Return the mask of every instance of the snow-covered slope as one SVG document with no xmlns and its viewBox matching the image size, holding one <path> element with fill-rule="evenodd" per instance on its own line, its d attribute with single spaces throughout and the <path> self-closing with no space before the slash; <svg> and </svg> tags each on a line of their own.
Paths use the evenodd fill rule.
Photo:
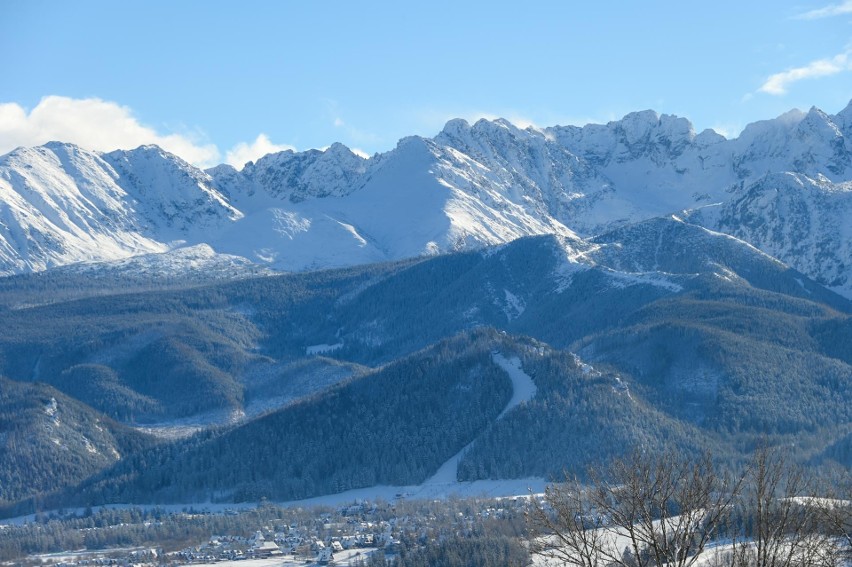
<svg viewBox="0 0 852 567">
<path fill-rule="evenodd" d="M 368 168 L 359 176 L 353 189 L 347 193 L 339 190 L 323 198 L 308 199 L 293 203 L 291 197 L 276 198 L 268 189 L 261 195 L 260 189 L 255 189 L 256 199 L 267 199 L 268 208 L 261 208 L 235 224 L 213 244 L 216 249 L 268 263 L 279 269 L 294 270 L 341 266 L 431 254 L 506 242 L 525 235 L 549 233 L 572 234 L 569 229 L 542 211 L 535 210 L 518 195 L 511 184 L 503 183 L 488 168 L 460 152 L 419 136 L 402 139 L 394 150 L 370 160 Z"/>
<path fill-rule="evenodd" d="M 114 259 L 141 253 L 166 251 L 166 245 L 142 232 L 134 210 L 138 205 L 118 183 L 118 174 L 99 156 L 71 145 L 52 143 L 38 148 L 16 150 L 0 158 L 0 273 L 5 274 L 39 270 L 84 260 Z"/>
<path fill-rule="evenodd" d="M 22 148 L 0 157 L 0 275 L 38 270 L 83 261 L 115 260 L 141 254 L 166 252 L 175 241 L 195 243 L 202 242 L 212 233 L 241 217 L 241 213 L 229 205 L 217 191 L 210 188 L 210 177 L 176 157 L 152 146 L 143 147 L 133 151 L 102 154 L 87 151 L 73 145 L 53 142 L 37 148 Z"/>
<path fill-rule="evenodd" d="M 750 185 L 724 204 L 697 209 L 688 213 L 690 220 L 737 237 L 750 243 L 841 294 L 852 298 L 852 183 L 832 183 L 822 176 L 815 180 L 804 175 L 792 173 L 777 173 L 767 175 Z"/>
<path fill-rule="evenodd" d="M 85 274 L 95 277 L 126 281 L 144 281 L 155 283 L 159 280 L 183 280 L 196 284 L 274 274 L 275 272 L 251 262 L 245 258 L 216 252 L 207 244 L 196 245 L 177 248 L 166 253 L 153 253 L 139 255 L 119 260 L 99 262 L 81 262 L 59 268 L 56 273 L 75 274 Z"/>
<path fill-rule="evenodd" d="M 687 120 L 650 111 L 629 114 L 621 121 L 600 125 L 589 125 L 582 127 L 557 127 L 547 130 L 556 142 L 582 158 L 609 181 L 604 190 L 578 195 L 570 213 L 577 221 L 571 225 L 584 234 L 600 233 L 614 226 L 665 214 L 674 210 L 719 199 L 733 179 L 728 152 L 724 148 L 726 141 L 723 137 L 709 130 L 696 135 Z"/>
<path fill-rule="evenodd" d="M 240 218 L 244 215 L 232 206 L 218 190 L 212 187 L 212 179 L 206 174 L 176 156 L 165 151 L 156 146 L 143 146 L 131 151 L 117 151 L 102 155 L 103 159 L 112 166 L 118 175 L 120 184 L 133 199 L 142 229 L 162 240 L 185 240 L 191 242 L 201 242 L 227 224 Z"/>
<path fill-rule="evenodd" d="M 435 138 L 408 137 L 393 150 L 366 160 L 339 143 L 318 151 L 272 153 L 238 170 L 225 164 L 204 172 L 153 146 L 99 155 L 57 142 L 0 156 L 0 274 L 37 270 L 80 261 L 112 260 L 140 254 L 166 252 L 185 244 L 209 244 L 215 252 L 240 256 L 277 270 L 300 270 L 350 265 L 494 245 L 536 233 L 588 238 L 631 224 L 691 209 L 690 221 L 741 238 L 814 278 L 845 293 L 852 293 L 847 181 L 852 181 L 852 104 L 833 117 L 815 108 L 806 113 L 794 110 L 777 118 L 750 124 L 737 139 L 728 140 L 709 129 L 697 134 L 686 119 L 643 110 L 607 124 L 521 129 L 504 120 L 451 120 Z"/>
</svg>

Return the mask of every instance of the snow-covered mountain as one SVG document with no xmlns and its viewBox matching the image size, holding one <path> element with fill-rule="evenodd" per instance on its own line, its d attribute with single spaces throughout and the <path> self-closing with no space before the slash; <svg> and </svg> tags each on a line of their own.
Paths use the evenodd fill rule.
<svg viewBox="0 0 852 567">
<path fill-rule="evenodd" d="M 451 120 L 435 138 L 406 137 L 392 150 L 365 160 L 339 143 L 326 149 L 270 154 L 238 170 L 225 164 L 204 172 L 153 146 L 101 155 L 57 142 L 0 156 L 0 274 L 34 271 L 81 261 L 119 259 L 142 254 L 167 252 L 185 244 L 209 244 L 216 252 L 238 256 L 278 270 L 301 270 L 389 260 L 503 243 L 525 235 L 544 234 L 588 238 L 640 221 L 674 214 L 746 241 L 841 293 L 852 294 L 852 250 L 848 212 L 852 204 L 852 104 L 835 116 L 814 108 L 806 113 L 795 110 L 776 118 L 750 124 L 737 139 L 728 140 L 709 129 L 697 134 L 686 119 L 643 110 L 607 124 L 521 129 L 504 120 Z"/>
<path fill-rule="evenodd" d="M 212 179 L 206 174 L 177 157 L 155 146 L 143 146 L 131 151 L 115 151 L 101 156 L 117 173 L 120 184 L 139 207 L 137 211 L 142 223 L 141 229 L 163 240 L 169 239 L 202 242 L 210 231 L 217 232 L 226 223 L 238 220 L 244 215 L 234 208 L 220 192 L 212 186 Z"/>
<path fill-rule="evenodd" d="M 848 296 L 852 286 L 852 182 L 832 183 L 825 177 L 820 175 L 815 179 L 797 173 L 772 173 L 759 179 L 722 204 L 700 208 L 687 213 L 690 221 L 733 235 L 784 261 L 797 270 L 810 275 L 826 286 Z"/>
<path fill-rule="evenodd" d="M 267 155 L 254 162 L 249 162 L 239 171 L 230 165 L 222 164 L 208 171 L 216 180 L 217 186 L 225 192 L 238 207 L 251 211 L 269 202 L 261 198 L 267 196 L 277 200 L 285 200 L 296 203 L 312 198 L 332 196 L 343 196 L 354 190 L 354 183 L 366 170 L 367 160 L 359 156 L 342 144 L 336 142 L 325 151 L 315 150 L 296 152 L 289 150 Z"/>
<path fill-rule="evenodd" d="M 21 148 L 0 157 L 0 274 L 36 271 L 82 261 L 114 260 L 142 254 L 167 252 L 181 243 L 203 243 L 211 231 L 216 231 L 244 216 L 210 186 L 210 177 L 177 157 L 153 146 L 102 154 L 87 151 L 70 144 L 52 142 L 38 148 Z"/>
</svg>

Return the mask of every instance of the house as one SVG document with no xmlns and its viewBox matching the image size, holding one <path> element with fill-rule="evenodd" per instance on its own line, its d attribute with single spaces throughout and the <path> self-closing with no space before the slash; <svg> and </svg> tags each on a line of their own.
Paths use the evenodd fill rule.
<svg viewBox="0 0 852 567">
<path fill-rule="evenodd" d="M 252 550 L 255 557 L 260 558 L 267 558 L 283 554 L 278 545 L 269 540 L 266 540 L 261 542 L 256 546 Z"/>
<path fill-rule="evenodd" d="M 331 548 L 323 547 L 319 552 L 316 560 L 318 564 L 323 565 L 330 565 L 334 563 L 333 554 Z"/>
</svg>

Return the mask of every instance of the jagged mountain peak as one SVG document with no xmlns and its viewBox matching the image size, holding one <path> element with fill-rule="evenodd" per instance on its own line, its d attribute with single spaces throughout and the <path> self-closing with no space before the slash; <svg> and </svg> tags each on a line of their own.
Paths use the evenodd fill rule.
<svg viewBox="0 0 852 567">
<path fill-rule="evenodd" d="M 693 141 L 699 148 L 706 148 L 710 146 L 728 141 L 726 137 L 711 128 L 706 128 L 694 137 Z"/>
<path fill-rule="evenodd" d="M 39 147 L 54 152 L 62 152 L 70 154 L 84 152 L 89 152 L 76 144 L 68 142 L 64 142 L 56 140 L 50 141 Z"/>
<path fill-rule="evenodd" d="M 352 151 L 351 148 L 340 142 L 334 142 L 327 148 L 323 152 L 324 155 L 333 156 L 344 156 L 348 158 L 353 156 L 358 159 L 365 160 L 369 159 L 362 156 Z"/>
<path fill-rule="evenodd" d="M 193 166 L 177 155 L 167 151 L 157 145 L 147 144 L 128 150 L 117 150 L 100 154 L 104 160 L 113 163 L 132 164 L 135 168 L 139 162 L 151 162 L 154 167 L 167 168 L 181 171 L 186 175 L 200 182 L 209 183 L 210 179 L 204 172 Z"/>
<path fill-rule="evenodd" d="M 442 154 L 440 137 L 432 139 L 416 135 L 401 138 L 393 150 L 376 156 L 370 163 L 370 173 L 372 174 L 387 167 L 405 167 L 405 164 L 417 164 L 418 167 L 427 163 L 431 163 Z"/>
<path fill-rule="evenodd" d="M 471 125 L 466 119 L 460 118 L 454 118 L 447 121 L 441 132 L 449 136 L 455 136 L 461 133 L 467 133 L 471 129 Z"/>
<path fill-rule="evenodd" d="M 263 201 L 262 206 L 284 200 L 296 203 L 309 199 L 344 195 L 354 190 L 358 178 L 366 169 L 367 160 L 353 152 L 346 146 L 340 143 L 336 143 L 323 150 L 314 149 L 298 152 L 289 149 L 264 156 L 253 162 L 246 163 L 242 170 L 220 166 L 208 170 L 215 184 L 228 194 L 236 205 L 247 212 L 255 211 L 251 197 L 258 195 L 273 201 Z"/>
<path fill-rule="evenodd" d="M 493 119 L 481 118 L 474 123 L 472 130 L 480 132 L 497 133 L 505 134 L 509 133 L 516 136 L 528 131 L 517 126 L 507 119 L 501 117 Z"/>
<path fill-rule="evenodd" d="M 802 120 L 798 124 L 796 129 L 800 136 L 816 137 L 820 138 L 825 137 L 832 143 L 834 138 L 842 138 L 843 134 L 841 130 L 834 121 L 834 117 L 830 116 L 816 107 L 812 107 Z"/>
<path fill-rule="evenodd" d="M 202 235 L 197 232 L 220 230 L 225 222 L 238 220 L 244 215 L 229 203 L 225 197 L 214 186 L 213 179 L 206 173 L 194 167 L 179 157 L 153 145 L 145 145 L 132 150 L 120 150 L 104 154 L 103 159 L 112 166 L 121 178 L 121 184 L 138 203 L 139 209 L 149 230 L 170 236 L 172 240 L 185 240 L 195 243 Z"/>
<path fill-rule="evenodd" d="M 465 119 L 457 118 L 448 121 L 442 130 L 433 140 L 439 144 L 446 145 L 461 150 L 483 151 L 484 146 L 515 144 L 526 145 L 531 144 L 543 144 L 546 138 L 544 132 L 533 126 L 522 128 L 504 118 L 489 119 L 481 118 L 471 125 Z"/>
<path fill-rule="evenodd" d="M 204 170 L 211 178 L 214 178 L 225 175 L 232 175 L 238 173 L 238 169 L 232 165 L 223 163 Z"/>
<path fill-rule="evenodd" d="M 153 144 L 147 144 L 128 150 L 117 150 L 100 154 L 102 158 L 116 168 L 132 174 L 133 177 L 160 171 L 168 175 L 175 175 L 192 184 L 196 184 L 206 192 L 213 191 L 211 177 L 206 173 L 190 164 L 179 156 Z M 168 181 L 165 176 L 161 176 L 160 182 Z M 139 186 L 140 191 L 145 187 Z"/>
<path fill-rule="evenodd" d="M 758 140 L 769 140 L 785 135 L 808 115 L 799 109 L 792 109 L 784 113 L 773 119 L 763 120 L 757 121 L 747 124 L 740 135 L 736 140 L 742 145 L 751 144 Z"/>
<path fill-rule="evenodd" d="M 660 116 L 656 111 L 648 109 L 648 110 L 633 112 L 627 114 L 621 120 L 608 123 L 607 126 L 622 136 L 623 141 L 629 144 L 647 141 L 651 131 L 660 126 Z"/>
<path fill-rule="evenodd" d="M 748 125 L 740 136 L 730 144 L 734 154 L 733 167 L 739 178 L 751 182 L 769 173 L 787 171 L 802 173 L 812 178 L 824 176 L 834 181 L 842 181 L 848 178 L 852 162 L 850 158 L 850 145 L 846 140 L 838 119 L 814 107 L 807 113 L 794 109 L 773 120 L 760 121 Z"/>
<path fill-rule="evenodd" d="M 45 269 L 79 261 L 113 260 L 140 254 L 165 251 L 174 240 L 195 242 L 241 216 L 212 186 L 210 177 L 179 158 L 155 146 L 103 154 L 86 150 L 73 144 L 52 142 L 40 147 L 14 150 L 0 161 L 0 272 L 5 273 Z"/>
<path fill-rule="evenodd" d="M 438 146 L 434 140 L 421 136 L 413 135 L 401 138 L 397 143 L 396 147 L 389 153 L 405 151 L 410 152 L 431 151 Z"/>
<path fill-rule="evenodd" d="M 696 136 L 691 122 L 684 118 L 666 114 L 661 115 L 652 109 L 627 114 L 622 119 L 604 124 L 588 124 L 582 127 L 568 126 L 558 126 L 546 129 L 545 133 L 551 136 L 572 153 L 585 158 L 594 164 L 604 166 L 612 162 L 619 163 L 630 162 L 647 157 L 659 166 L 676 159 L 693 144 Z M 702 140 L 705 146 L 710 139 L 708 135 Z"/>
<path fill-rule="evenodd" d="M 846 107 L 835 115 L 835 122 L 848 134 L 852 133 L 852 100 L 850 100 Z"/>
<path fill-rule="evenodd" d="M 99 155 L 98 152 L 87 150 L 74 143 L 53 140 L 39 146 L 26 147 L 28 146 L 20 146 L 0 156 L 0 164 L 12 160 L 32 159 L 35 156 L 50 156 L 57 157 L 60 155 L 68 156 L 79 155 Z"/>
</svg>

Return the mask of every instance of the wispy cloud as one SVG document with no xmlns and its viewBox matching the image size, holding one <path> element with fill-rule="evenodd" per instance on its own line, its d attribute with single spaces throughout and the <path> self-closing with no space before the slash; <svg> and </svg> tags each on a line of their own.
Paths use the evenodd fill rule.
<svg viewBox="0 0 852 567">
<path fill-rule="evenodd" d="M 372 145 L 382 141 L 381 136 L 352 124 L 348 119 L 344 118 L 345 112 L 341 109 L 341 105 L 337 100 L 330 98 L 326 98 L 321 100 L 325 108 L 325 113 L 327 118 L 334 127 L 340 131 L 339 137 L 343 139 L 337 140 L 347 144 Z"/>
<path fill-rule="evenodd" d="M 843 15 L 852 14 L 852 0 L 847 0 L 838 4 L 833 4 L 809 11 L 795 16 L 796 19 L 809 20 L 819 19 Z"/>
<path fill-rule="evenodd" d="M 53 140 L 73 143 L 90 150 L 103 151 L 134 148 L 146 144 L 155 144 L 181 157 L 189 162 L 202 167 L 215 165 L 220 155 L 216 145 L 197 140 L 195 135 L 171 133 L 165 134 L 140 123 L 129 108 L 116 103 L 96 98 L 76 99 L 59 96 L 48 96 L 41 99 L 37 106 L 29 111 L 17 103 L 0 103 L 0 154 L 21 146 L 36 146 Z"/>
<path fill-rule="evenodd" d="M 371 132 L 354 127 L 338 116 L 334 118 L 333 123 L 334 127 L 343 130 L 344 134 L 350 143 L 353 142 L 361 144 L 366 143 L 370 144 L 378 142 L 381 138 Z"/>
<path fill-rule="evenodd" d="M 271 153 L 275 153 L 287 150 L 295 150 L 295 147 L 290 145 L 274 144 L 265 133 L 261 133 L 251 144 L 244 142 L 237 144 L 227 152 L 225 162 L 240 170 L 248 162 L 257 160 L 259 158 Z"/>
<path fill-rule="evenodd" d="M 847 48 L 847 50 L 830 58 L 815 60 L 801 67 L 792 68 L 782 72 L 771 75 L 757 91 L 776 96 L 786 94 L 789 86 L 803 80 L 829 76 L 846 71 L 852 70 L 852 62 L 849 57 L 852 53 L 852 49 Z"/>
</svg>

